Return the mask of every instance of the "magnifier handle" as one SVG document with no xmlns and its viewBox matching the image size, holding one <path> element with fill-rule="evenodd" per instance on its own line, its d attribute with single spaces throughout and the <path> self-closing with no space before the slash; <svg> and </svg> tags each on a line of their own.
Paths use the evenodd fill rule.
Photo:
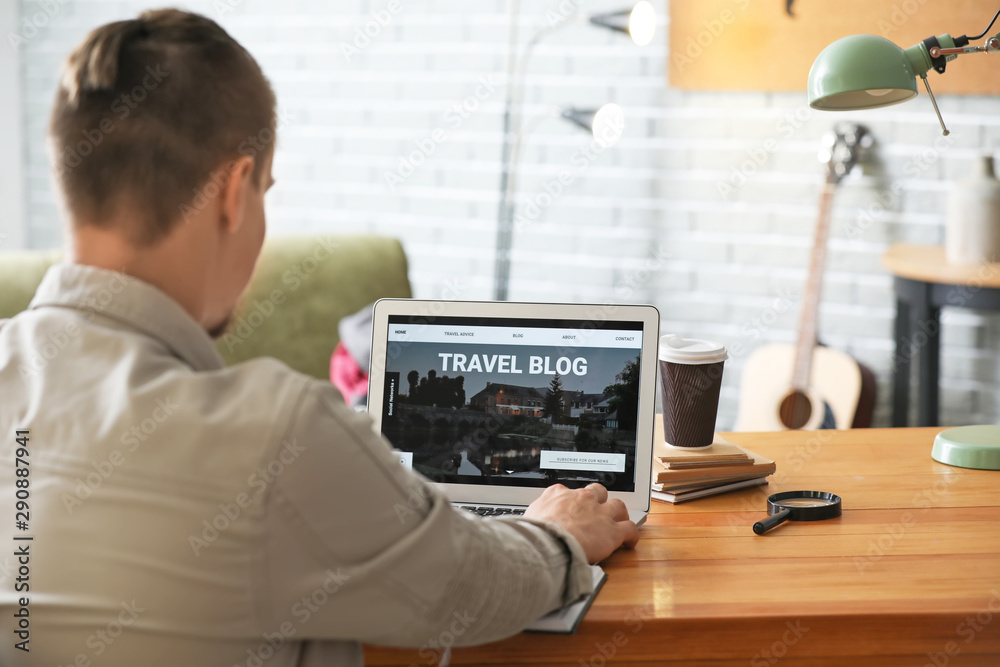
<svg viewBox="0 0 1000 667">
<path fill-rule="evenodd" d="M 770 516 L 763 520 L 755 523 L 753 526 L 753 531 L 758 535 L 762 535 L 773 528 L 787 520 L 791 512 L 789 509 L 784 509 L 779 512 Z"/>
</svg>

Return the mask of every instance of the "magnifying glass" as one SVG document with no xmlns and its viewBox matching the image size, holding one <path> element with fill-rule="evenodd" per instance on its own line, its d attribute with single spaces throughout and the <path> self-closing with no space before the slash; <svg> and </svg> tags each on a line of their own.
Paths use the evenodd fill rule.
<svg viewBox="0 0 1000 667">
<path fill-rule="evenodd" d="M 758 535 L 762 535 L 773 528 L 788 520 L 799 521 L 817 521 L 841 516 L 842 510 L 841 497 L 832 493 L 813 491 L 790 491 L 770 495 L 768 499 L 768 518 L 753 525 L 753 531 Z"/>
</svg>

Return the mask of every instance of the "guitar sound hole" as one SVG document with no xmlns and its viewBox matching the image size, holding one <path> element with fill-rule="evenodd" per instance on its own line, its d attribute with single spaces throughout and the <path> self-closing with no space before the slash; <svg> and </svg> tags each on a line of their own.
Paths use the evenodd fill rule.
<svg viewBox="0 0 1000 667">
<path fill-rule="evenodd" d="M 800 429 L 809 421 L 812 411 L 812 406 L 808 397 L 803 392 L 795 390 L 789 393 L 782 401 L 779 408 L 779 417 L 782 424 L 789 429 Z"/>
</svg>

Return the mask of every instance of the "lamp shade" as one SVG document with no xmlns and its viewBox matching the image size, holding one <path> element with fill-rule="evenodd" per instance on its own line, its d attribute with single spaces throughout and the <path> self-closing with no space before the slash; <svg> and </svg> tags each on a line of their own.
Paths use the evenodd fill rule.
<svg viewBox="0 0 1000 667">
<path fill-rule="evenodd" d="M 621 107 L 613 103 L 608 103 L 597 109 L 589 109 L 567 108 L 562 111 L 562 117 L 574 124 L 592 133 L 596 144 L 603 148 L 608 148 L 616 144 L 623 134 L 625 122 L 625 115 Z"/>
<path fill-rule="evenodd" d="M 811 108 L 823 110 L 855 110 L 887 106 L 908 100 L 917 95 L 916 77 L 925 75 L 930 66 L 930 59 L 924 55 L 926 49 L 920 44 L 905 50 L 883 37 L 865 34 L 844 37 L 827 46 L 816 58 L 808 75 L 808 97 Z"/>
<path fill-rule="evenodd" d="M 631 9 L 589 16 L 590 23 L 630 35 L 636 45 L 645 46 L 651 42 L 655 32 L 656 20 L 656 13 L 651 3 L 646 0 L 640 0 Z"/>
<path fill-rule="evenodd" d="M 651 3 L 645 0 L 642 0 L 635 5 L 629 15 L 629 33 L 634 42 L 640 46 L 647 46 L 652 40 L 655 32 L 656 20 L 656 13 Z"/>
</svg>

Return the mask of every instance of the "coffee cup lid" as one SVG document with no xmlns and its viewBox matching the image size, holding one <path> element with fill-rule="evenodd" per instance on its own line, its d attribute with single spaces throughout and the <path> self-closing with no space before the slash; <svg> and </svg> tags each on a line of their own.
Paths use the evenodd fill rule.
<svg viewBox="0 0 1000 667">
<path fill-rule="evenodd" d="M 660 337 L 659 348 L 659 359 L 676 363 L 697 365 L 715 363 L 726 360 L 728 356 L 725 346 L 718 342 L 706 340 L 684 338 L 675 334 L 667 334 Z"/>
</svg>

